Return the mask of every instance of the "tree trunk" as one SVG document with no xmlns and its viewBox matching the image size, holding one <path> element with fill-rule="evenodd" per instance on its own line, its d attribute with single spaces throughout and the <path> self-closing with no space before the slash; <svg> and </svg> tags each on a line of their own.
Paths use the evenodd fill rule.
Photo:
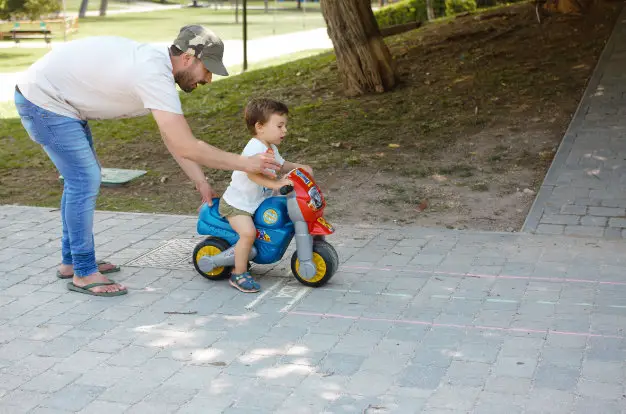
<svg viewBox="0 0 626 414">
<path fill-rule="evenodd" d="M 108 0 L 101 0 L 100 7 L 100 11 L 99 15 L 102 16 L 106 16 L 107 9 L 108 5 Z"/>
<path fill-rule="evenodd" d="M 395 63 L 381 35 L 370 4 L 361 0 L 321 0 L 321 10 L 327 25 L 327 30 L 333 44 L 336 56 L 339 73 L 344 86 L 345 93 L 349 96 L 361 95 L 370 92 L 386 92 L 395 86 L 397 80 Z"/>
<path fill-rule="evenodd" d="M 88 0 L 81 0 L 81 2 L 79 10 L 79 18 L 83 18 L 85 17 L 88 5 Z"/>
<path fill-rule="evenodd" d="M 434 1 L 432 0 L 426 0 L 426 5 L 427 15 L 428 21 L 431 21 L 435 19 L 435 15 L 432 3 Z"/>
<path fill-rule="evenodd" d="M 593 2 L 592 0 L 559 0 L 558 2 L 552 1 L 548 1 L 544 4 L 544 8 L 548 11 L 566 14 L 582 14 L 586 13 Z"/>
<path fill-rule="evenodd" d="M 297 8 L 299 11 L 302 7 L 301 1 L 303 0 L 297 0 Z"/>
<path fill-rule="evenodd" d="M 265 13 L 268 13 L 269 11 L 269 0 L 265 0 L 264 3 L 264 7 Z"/>
</svg>

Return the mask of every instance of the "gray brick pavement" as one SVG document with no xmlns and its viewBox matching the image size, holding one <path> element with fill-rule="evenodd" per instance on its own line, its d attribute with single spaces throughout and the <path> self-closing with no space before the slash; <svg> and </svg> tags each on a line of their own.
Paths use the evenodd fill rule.
<svg viewBox="0 0 626 414">
<path fill-rule="evenodd" d="M 580 237 L 600 237 L 608 239 L 621 239 L 626 237 L 626 178 L 623 167 L 626 151 L 623 137 L 626 130 L 625 109 L 626 83 L 623 74 L 626 69 L 623 46 L 626 42 L 626 10 L 623 10 L 591 78 L 583 97 L 566 133 L 521 231 L 543 234 L 561 234 Z"/>
<path fill-rule="evenodd" d="M 225 283 L 206 281 L 185 263 L 176 268 L 126 267 L 114 277 L 132 288 L 128 295 L 118 298 L 95 298 L 67 291 L 53 273 L 59 258 L 57 210 L 0 205 L 0 262 L 5 270 L 0 271 L 0 412 L 17 413 L 141 413 L 145 412 L 218 413 L 454 412 L 489 413 L 626 412 L 624 400 L 626 296 L 625 261 L 626 245 L 620 240 L 544 235 L 463 232 L 420 228 L 341 228 L 330 239 L 340 253 L 342 266 L 330 284 L 321 289 L 306 289 L 293 280 L 285 263 L 255 267 L 266 290 L 275 285 L 266 296 L 240 294 Z M 195 218 L 97 212 L 97 245 L 109 246 L 100 256 L 125 264 L 174 238 L 195 238 Z M 34 253 L 28 241 L 42 236 L 27 233 L 19 246 L 6 242 L 14 229 L 30 229 L 42 225 L 52 240 L 44 253 Z M 109 228 L 119 236 L 114 244 L 105 236 Z M 196 311 L 193 315 L 165 314 L 171 311 Z M 582 211 L 564 209 L 565 216 Z"/>
</svg>

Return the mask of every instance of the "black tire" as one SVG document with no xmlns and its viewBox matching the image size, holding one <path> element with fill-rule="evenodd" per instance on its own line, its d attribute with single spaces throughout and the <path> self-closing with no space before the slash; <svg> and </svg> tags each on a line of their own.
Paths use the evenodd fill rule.
<svg viewBox="0 0 626 414">
<path fill-rule="evenodd" d="M 294 276 L 301 284 L 311 287 L 320 287 L 326 284 L 332 277 L 336 271 L 339 265 L 338 256 L 334 248 L 327 241 L 318 240 L 313 243 L 313 259 L 318 266 L 318 273 L 311 278 L 307 279 L 300 276 L 298 272 L 299 262 L 297 256 L 297 251 L 293 253 L 291 260 L 291 269 Z M 319 266 L 323 263 L 324 266 Z"/>
<path fill-rule="evenodd" d="M 335 249 L 330 243 L 326 242 L 326 240 L 324 236 L 314 236 L 314 244 L 319 243 L 321 242 L 326 244 L 326 245 L 331 251 L 335 258 L 334 262 L 333 263 L 337 266 L 333 269 L 332 273 L 334 276 L 334 274 L 338 269 L 340 263 L 338 254 Z"/>
<path fill-rule="evenodd" d="M 216 255 L 226 250 L 230 247 L 229 243 L 223 239 L 214 237 L 209 237 L 196 245 L 194 249 L 192 258 L 195 269 L 204 277 L 210 280 L 221 280 L 229 277 L 233 267 L 225 267 L 217 268 L 208 273 L 203 272 L 198 266 L 198 262 L 204 255 Z M 207 248 L 212 251 L 208 252 L 202 250 Z"/>
</svg>

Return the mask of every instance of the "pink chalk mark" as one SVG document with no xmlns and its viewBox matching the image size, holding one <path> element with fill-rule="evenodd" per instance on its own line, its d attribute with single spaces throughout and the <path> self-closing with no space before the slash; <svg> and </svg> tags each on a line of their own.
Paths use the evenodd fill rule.
<svg viewBox="0 0 626 414">
<path fill-rule="evenodd" d="M 588 332 L 573 332 L 549 330 L 522 328 L 508 328 L 487 326 L 448 324 L 442 324 L 423 321 L 399 319 L 375 318 L 335 314 L 297 311 L 290 311 L 286 314 L 295 315 L 320 317 L 325 318 L 329 318 L 383 322 L 405 324 L 418 325 L 436 327 L 442 327 L 464 329 L 487 330 L 491 330 L 509 332 L 536 333 L 543 334 L 549 334 L 575 336 L 590 337 L 619 339 L 624 339 L 624 336 L 612 335 L 596 334 Z"/>
<path fill-rule="evenodd" d="M 534 277 L 530 276 L 498 275 L 491 275 L 471 273 L 446 272 L 444 271 L 430 271 L 415 269 L 378 268 L 361 266 L 347 266 L 343 265 L 341 269 L 353 269 L 379 271 L 393 271 L 405 273 L 423 274 L 425 273 L 439 275 L 443 275 L 463 277 L 485 278 L 504 279 L 515 279 L 552 282 L 585 283 L 607 285 L 626 285 L 626 282 L 601 281 L 581 279 L 565 278 Z"/>
</svg>

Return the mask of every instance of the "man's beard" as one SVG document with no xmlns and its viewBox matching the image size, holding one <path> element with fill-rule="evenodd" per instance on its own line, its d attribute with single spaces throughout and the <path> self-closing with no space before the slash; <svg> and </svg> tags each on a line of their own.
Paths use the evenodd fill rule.
<svg viewBox="0 0 626 414">
<path fill-rule="evenodd" d="M 179 72 L 174 75 L 175 81 L 184 92 L 189 93 L 195 90 L 193 86 L 195 82 L 192 81 L 192 77 L 189 69 Z"/>
</svg>

